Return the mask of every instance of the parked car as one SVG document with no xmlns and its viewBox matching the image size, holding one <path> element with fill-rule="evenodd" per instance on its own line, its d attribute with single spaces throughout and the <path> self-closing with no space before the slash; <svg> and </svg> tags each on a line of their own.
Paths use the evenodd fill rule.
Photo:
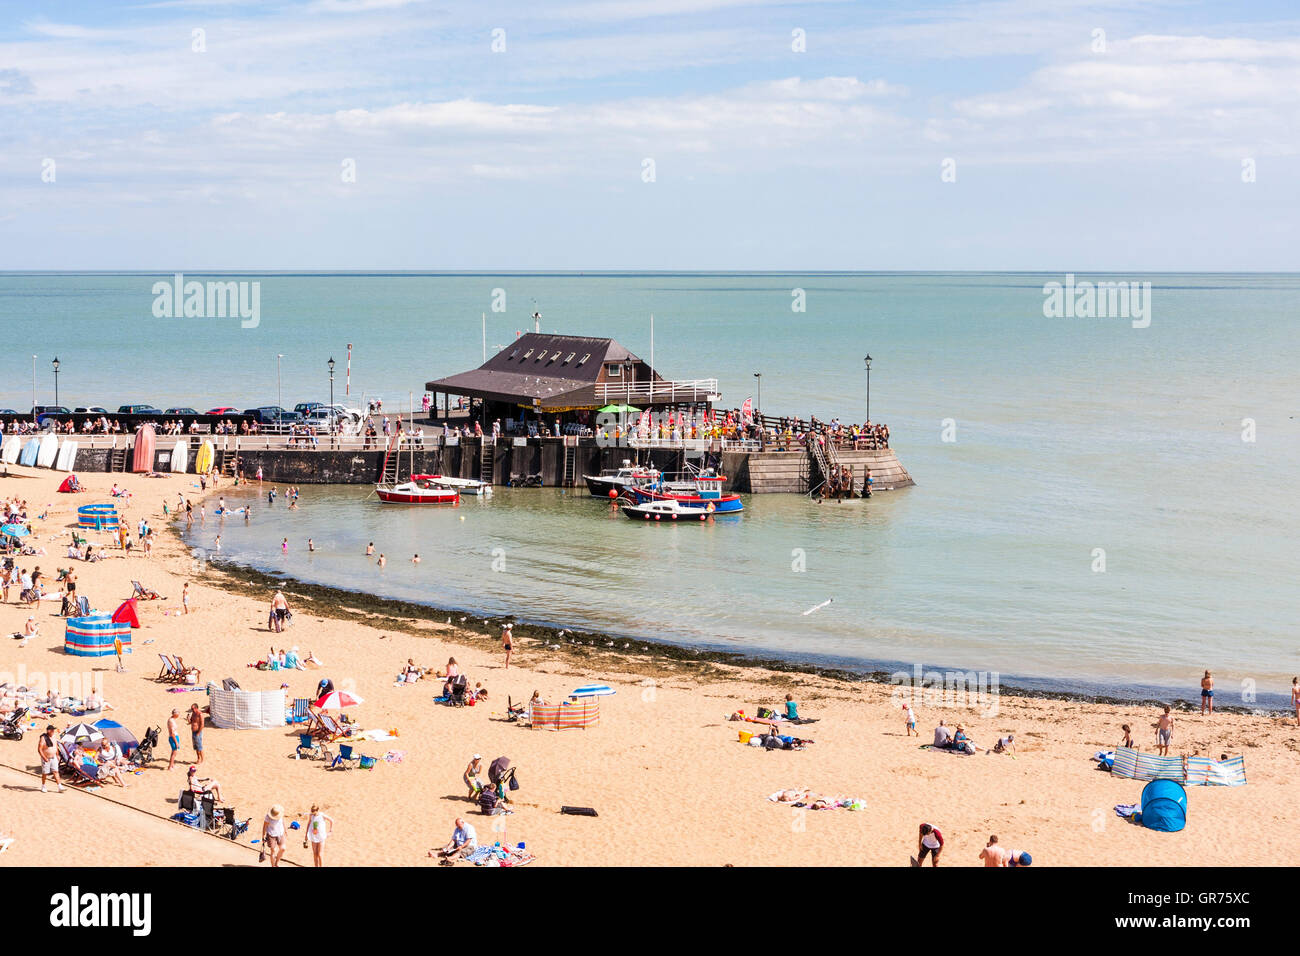
<svg viewBox="0 0 1300 956">
<path fill-rule="evenodd" d="M 40 416 L 48 414 L 61 415 L 71 414 L 66 407 L 54 405 L 37 405 L 32 408 L 31 413 L 31 417 L 39 419 Z"/>
<path fill-rule="evenodd" d="M 195 409 L 188 407 L 174 407 L 166 409 L 165 414 L 172 415 L 197 415 L 198 413 Z"/>
<path fill-rule="evenodd" d="M 301 424 L 304 418 L 299 412 L 285 410 L 278 406 L 263 406 L 255 408 L 245 409 L 243 414 L 250 417 L 260 425 L 292 425 Z"/>
<path fill-rule="evenodd" d="M 14 409 L 4 408 L 6 409 L 0 409 L 0 415 L 7 415 L 18 416 L 22 414 Z"/>
<path fill-rule="evenodd" d="M 156 414 L 162 414 L 161 410 L 151 405 L 142 404 L 118 406 L 117 414 L 137 415 Z"/>
<path fill-rule="evenodd" d="M 211 408 L 204 414 L 211 415 L 219 415 L 238 414 L 241 412 L 238 408 L 230 406 L 220 406 L 218 407 Z"/>
<path fill-rule="evenodd" d="M 305 418 L 317 409 L 325 407 L 325 403 L 319 402 L 307 402 L 294 405 L 294 410 Z"/>
<path fill-rule="evenodd" d="M 91 406 L 87 407 L 77 407 L 73 409 L 74 413 L 87 413 L 100 414 L 104 415 L 109 414 L 107 408 L 96 406 Z"/>
</svg>

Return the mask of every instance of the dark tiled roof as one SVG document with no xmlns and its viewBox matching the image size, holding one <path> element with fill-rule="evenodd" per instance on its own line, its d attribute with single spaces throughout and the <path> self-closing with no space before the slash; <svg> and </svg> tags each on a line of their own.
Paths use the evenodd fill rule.
<svg viewBox="0 0 1300 956">
<path fill-rule="evenodd" d="M 560 395 L 582 389 L 586 398 L 594 395 L 590 387 L 595 384 L 605 363 L 641 362 L 639 358 L 611 338 L 529 333 L 521 336 L 477 369 L 426 383 L 426 390 L 478 395 L 500 401 L 530 401 L 537 397 L 550 404 Z"/>
</svg>

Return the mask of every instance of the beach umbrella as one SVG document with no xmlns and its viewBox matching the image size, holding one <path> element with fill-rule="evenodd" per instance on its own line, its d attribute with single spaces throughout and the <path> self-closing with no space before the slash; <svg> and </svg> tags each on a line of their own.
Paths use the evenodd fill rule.
<svg viewBox="0 0 1300 956">
<path fill-rule="evenodd" d="M 11 523 L 0 526 L 0 534 L 2 534 L 17 538 L 26 537 L 29 533 L 26 527 L 18 524 Z"/>
<path fill-rule="evenodd" d="M 617 692 L 605 684 L 587 684 L 577 688 L 569 695 L 571 699 L 606 696 L 614 695 Z"/>
<path fill-rule="evenodd" d="M 61 741 L 67 743 L 76 743 L 84 739 L 91 743 L 96 743 L 103 738 L 103 734 L 93 726 L 85 723 L 79 723 L 67 729 L 61 737 Z"/>
<path fill-rule="evenodd" d="M 626 414 L 640 411 L 640 409 L 626 404 L 611 404 L 598 409 L 598 413 L 611 414 Z"/>
<path fill-rule="evenodd" d="M 326 693 L 317 700 L 314 705 L 317 709 L 326 710 L 339 710 L 345 707 L 356 705 L 364 702 L 362 698 L 343 690 L 333 690 Z"/>
</svg>

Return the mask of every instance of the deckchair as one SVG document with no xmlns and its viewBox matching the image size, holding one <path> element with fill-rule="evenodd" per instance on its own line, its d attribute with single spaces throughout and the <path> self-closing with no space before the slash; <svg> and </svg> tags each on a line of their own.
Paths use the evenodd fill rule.
<svg viewBox="0 0 1300 956">
<path fill-rule="evenodd" d="M 331 742 L 345 735 L 332 719 L 327 720 L 326 715 L 312 713 L 308 718 L 308 732 L 313 738 L 324 741 Z"/>
<path fill-rule="evenodd" d="M 159 653 L 159 656 L 162 662 L 162 668 L 155 681 L 178 682 L 180 678 L 180 672 L 170 658 L 166 655 Z"/>
<path fill-rule="evenodd" d="M 192 667 L 185 665 L 181 657 L 177 654 L 174 659 L 178 676 L 177 681 L 183 683 L 188 683 L 188 679 L 190 675 L 194 676 L 196 685 L 201 678 L 201 669 L 196 667 Z"/>
<path fill-rule="evenodd" d="M 348 736 L 347 730 L 343 727 L 332 717 L 326 714 L 321 714 L 317 716 L 319 724 L 328 736 L 331 741 Z"/>
<path fill-rule="evenodd" d="M 146 588 L 138 581 L 132 580 L 133 590 L 131 597 L 147 600 L 157 600 L 162 598 L 158 592 L 150 588 Z"/>
<path fill-rule="evenodd" d="M 311 715 L 310 706 L 312 702 L 311 699 L 303 698 L 299 698 L 293 700 L 293 707 L 289 722 L 293 724 L 305 723 L 309 721 Z"/>
</svg>

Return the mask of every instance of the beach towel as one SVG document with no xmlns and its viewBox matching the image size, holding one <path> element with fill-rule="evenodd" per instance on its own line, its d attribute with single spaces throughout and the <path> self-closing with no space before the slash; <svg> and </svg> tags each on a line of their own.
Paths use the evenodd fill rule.
<svg viewBox="0 0 1300 956">
<path fill-rule="evenodd" d="M 1114 808 L 1115 813 L 1122 818 L 1127 819 L 1140 819 L 1140 804 L 1130 804 L 1128 805 L 1116 805 Z"/>
<path fill-rule="evenodd" d="M 935 747 L 932 743 L 927 745 L 920 745 L 919 749 L 942 753 L 961 755 L 970 755 L 974 752 L 955 749 Z"/>
<path fill-rule="evenodd" d="M 403 763 L 406 753 L 405 751 L 388 751 L 383 756 L 383 760 L 390 763 Z"/>
</svg>

